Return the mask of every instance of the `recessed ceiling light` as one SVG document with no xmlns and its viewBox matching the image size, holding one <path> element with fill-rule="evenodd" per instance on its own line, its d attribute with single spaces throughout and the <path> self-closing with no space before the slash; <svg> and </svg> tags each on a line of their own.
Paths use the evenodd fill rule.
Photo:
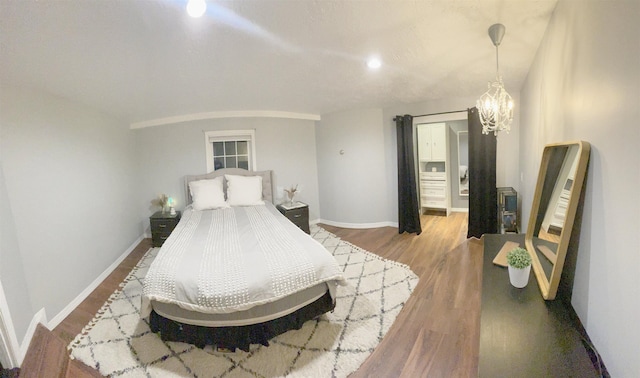
<svg viewBox="0 0 640 378">
<path fill-rule="evenodd" d="M 186 7 L 187 12 L 191 17 L 198 18 L 202 16 L 205 12 L 207 7 L 206 4 L 205 0 L 189 0 Z"/>
<path fill-rule="evenodd" d="M 376 69 L 380 68 L 382 63 L 380 59 L 373 57 L 375 58 L 370 58 L 367 62 L 367 66 L 371 69 Z"/>
</svg>

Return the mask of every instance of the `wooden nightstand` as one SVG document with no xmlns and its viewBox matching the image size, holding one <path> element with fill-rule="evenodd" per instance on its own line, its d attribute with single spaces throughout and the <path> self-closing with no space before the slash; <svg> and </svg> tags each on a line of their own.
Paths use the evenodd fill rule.
<svg viewBox="0 0 640 378">
<path fill-rule="evenodd" d="M 296 202 L 292 205 L 286 203 L 280 204 L 276 206 L 279 211 L 286 217 L 302 230 L 308 234 L 310 234 L 309 221 L 309 209 L 307 204 L 300 202 Z"/>
<path fill-rule="evenodd" d="M 181 211 L 176 211 L 176 215 L 170 215 L 168 212 L 164 213 L 162 211 L 158 211 L 150 217 L 150 221 L 152 237 L 152 241 L 153 247 L 160 247 L 168 237 L 174 229 L 178 223 L 180 219 L 181 215 Z"/>
</svg>

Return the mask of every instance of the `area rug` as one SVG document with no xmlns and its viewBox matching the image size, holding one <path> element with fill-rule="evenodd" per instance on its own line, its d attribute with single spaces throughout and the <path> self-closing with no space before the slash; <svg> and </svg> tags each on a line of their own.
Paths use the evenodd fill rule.
<svg viewBox="0 0 640 378">
<path fill-rule="evenodd" d="M 252 345 L 249 352 L 224 353 L 208 348 L 200 349 L 190 344 L 173 342 L 163 342 L 157 334 L 151 332 L 148 323 L 139 316 L 142 281 L 159 248 L 150 249 L 121 285 L 103 306 L 95 317 L 69 345 L 71 356 L 96 369 L 103 375 L 117 377 L 346 377 L 361 365 L 383 338 L 418 282 L 418 277 L 405 265 L 384 259 L 342 240 L 318 226 L 312 226 L 311 235 L 333 254 L 344 271 L 349 285 L 338 287 L 335 310 L 305 323 L 300 330 L 292 330 L 270 340 L 270 346 Z"/>
</svg>

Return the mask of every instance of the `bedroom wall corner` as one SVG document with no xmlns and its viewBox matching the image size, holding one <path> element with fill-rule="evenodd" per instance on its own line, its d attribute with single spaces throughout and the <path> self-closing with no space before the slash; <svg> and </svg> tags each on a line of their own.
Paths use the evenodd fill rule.
<svg viewBox="0 0 640 378">
<path fill-rule="evenodd" d="M 2 146 L 7 134 L 9 120 L 3 116 L 5 105 L 4 99 L 7 94 L 0 87 L 0 136 L 0 281 L 2 282 L 3 294 L 6 306 L 3 310 L 4 321 L 7 327 L 5 331 L 10 334 L 3 335 L 7 340 L 11 340 L 12 353 L 16 359 L 19 353 L 19 341 L 24 339 L 29 325 L 29 321 L 35 314 L 30 301 L 31 297 L 25 274 L 23 260 L 17 235 L 13 212 L 7 191 L 4 169 L 4 155 Z"/>
<path fill-rule="evenodd" d="M 19 340 L 24 340 L 35 309 L 44 309 L 51 314 L 59 313 L 129 246 L 140 235 L 135 227 L 134 200 L 132 196 L 135 180 L 133 135 L 126 124 L 104 113 L 45 92 L 32 89 L 3 86 L 0 95 L 2 134 L 0 145 L 2 153 L 3 192 L 2 211 L 3 232 L 12 229 L 3 223 L 12 220 L 13 239 L 9 238 L 10 246 L 3 245 L 3 255 L 12 254 L 12 259 L 3 259 L 1 270 L 11 269 L 14 275 L 23 270 L 23 277 L 17 277 L 20 288 L 13 292 L 3 273 L 3 281 L 8 297 L 19 296 L 21 303 L 9 303 Z M 4 218 L 5 213 L 13 216 Z"/>
<path fill-rule="evenodd" d="M 7 331 L 15 335 L 4 335 L 10 338 L 15 337 L 21 341 L 25 336 L 29 325 L 29 321 L 35 312 L 31 306 L 29 289 L 27 283 L 21 254 L 14 223 L 13 215 L 7 193 L 2 160 L 0 151 L 0 279 L 3 289 L 7 307 L 3 313 L 5 322 L 9 322 Z"/>
</svg>

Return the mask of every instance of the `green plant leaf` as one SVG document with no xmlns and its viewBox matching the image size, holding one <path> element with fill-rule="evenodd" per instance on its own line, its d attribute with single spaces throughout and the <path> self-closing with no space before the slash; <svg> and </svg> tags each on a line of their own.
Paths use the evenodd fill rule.
<svg viewBox="0 0 640 378">
<path fill-rule="evenodd" d="M 531 265 L 531 257 L 527 250 L 523 248 L 519 247 L 507 253 L 506 259 L 508 264 L 513 267 L 518 269 L 522 269 L 527 267 L 527 266 Z"/>
</svg>

